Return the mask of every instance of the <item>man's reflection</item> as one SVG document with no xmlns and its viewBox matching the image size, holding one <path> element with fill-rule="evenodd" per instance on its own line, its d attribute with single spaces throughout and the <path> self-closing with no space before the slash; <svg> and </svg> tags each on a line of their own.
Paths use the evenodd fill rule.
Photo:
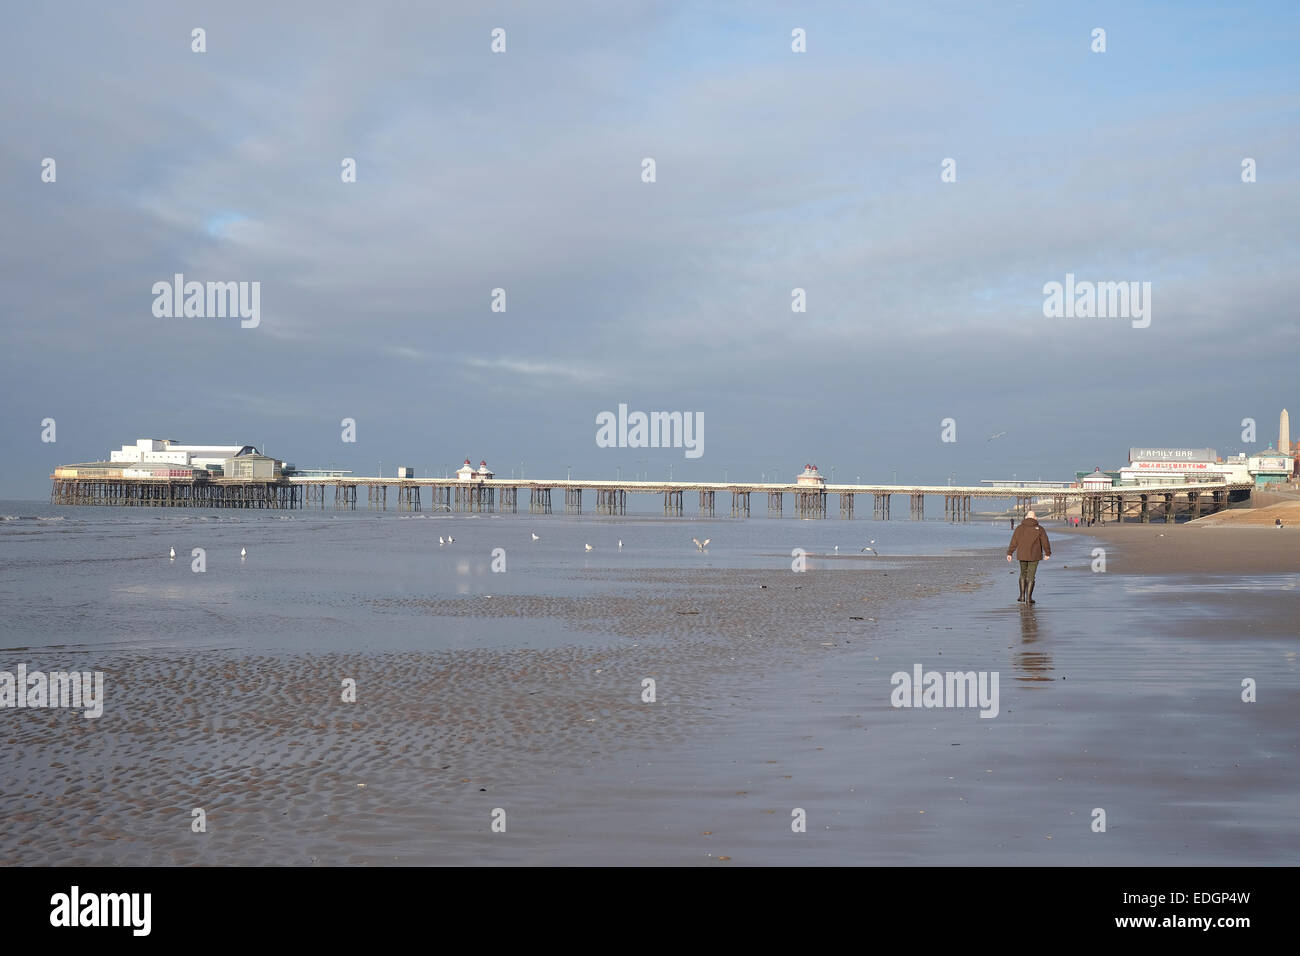
<svg viewBox="0 0 1300 956">
<path fill-rule="evenodd" d="M 1027 604 L 1021 608 L 1020 614 L 1022 637 L 1022 649 L 1014 656 L 1014 666 L 1017 672 L 1016 679 L 1020 681 L 1033 682 L 1054 680 L 1050 673 L 1053 669 L 1051 655 L 1034 647 L 1039 639 L 1035 607 Z"/>
</svg>

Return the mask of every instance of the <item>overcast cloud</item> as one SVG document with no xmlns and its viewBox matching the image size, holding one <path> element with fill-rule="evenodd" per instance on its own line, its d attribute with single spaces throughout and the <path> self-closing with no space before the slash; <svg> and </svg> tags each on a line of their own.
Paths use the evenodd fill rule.
<svg viewBox="0 0 1300 956">
<path fill-rule="evenodd" d="M 1300 413 L 1294 370 L 1297 351 L 1297 9 L 1294 4 L 970 3 L 531 3 L 26 4 L 5 14 L 0 142 L 0 368 L 5 384 L 0 430 L 0 497 L 45 497 L 54 464 L 94 459 L 139 436 L 254 444 L 302 466 L 445 468 L 467 457 L 537 476 L 613 477 L 616 469 L 712 480 L 795 473 L 809 460 L 842 479 L 975 482 L 988 477 L 1071 477 L 1074 470 L 1121 463 L 1130 444 L 1212 446 L 1231 454 L 1275 441 L 1279 409 Z M 188 279 L 261 282 L 261 325 L 242 330 L 237 319 L 155 318 L 151 285 L 180 272 Z M 597 448 L 595 416 L 624 402 L 634 409 L 703 412 L 706 452 Z M 1153 321 L 1044 318 L 1043 283 L 1079 279 L 1152 283 Z M 1259 420 L 1259 443 L 1240 443 L 1242 418 Z M 342 418 L 357 419 L 357 444 L 339 442 Z M 57 419 L 58 443 L 40 443 L 43 418 Z M 958 442 L 939 442 L 943 418 L 957 419 Z M 507 53 L 490 53 L 492 28 L 507 30 Z M 342 158 L 357 159 L 357 183 L 340 182 Z M 1257 160 L 1258 183 L 1241 182 L 1242 158 Z M 206 29 L 207 53 L 190 52 L 192 28 Z M 792 288 L 807 290 L 807 313 L 791 313 Z M 1092 28 L 1106 28 L 1107 52 L 1090 52 Z M 807 30 L 807 53 L 790 52 L 793 28 Z M 944 158 L 957 160 L 957 183 L 939 181 Z M 641 182 L 642 157 L 656 159 L 657 182 Z M 57 182 L 41 182 L 42 158 L 57 160 Z M 506 289 L 508 311 L 489 311 L 496 287 Z"/>
</svg>

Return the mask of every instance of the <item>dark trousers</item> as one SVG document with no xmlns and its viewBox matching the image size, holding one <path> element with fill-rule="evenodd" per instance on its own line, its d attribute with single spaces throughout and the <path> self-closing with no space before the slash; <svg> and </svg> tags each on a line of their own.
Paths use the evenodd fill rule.
<svg viewBox="0 0 1300 956">
<path fill-rule="evenodd" d="M 1020 572 L 1019 581 L 1027 585 L 1032 585 L 1035 579 L 1036 570 L 1038 561 L 1033 561 L 1019 560 Z"/>
</svg>

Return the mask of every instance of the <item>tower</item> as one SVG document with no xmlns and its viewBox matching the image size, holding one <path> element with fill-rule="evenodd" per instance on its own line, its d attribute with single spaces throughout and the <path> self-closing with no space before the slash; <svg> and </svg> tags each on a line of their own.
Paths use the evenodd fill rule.
<svg viewBox="0 0 1300 956">
<path fill-rule="evenodd" d="M 1292 450 L 1289 435 L 1289 418 L 1287 409 L 1283 409 L 1280 416 L 1278 450 L 1284 454 L 1290 454 Z"/>
</svg>

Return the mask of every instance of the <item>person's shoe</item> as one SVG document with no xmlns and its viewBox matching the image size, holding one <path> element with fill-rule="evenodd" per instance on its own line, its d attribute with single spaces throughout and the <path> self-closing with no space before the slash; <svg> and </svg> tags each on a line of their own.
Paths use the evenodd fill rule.
<svg viewBox="0 0 1300 956">
<path fill-rule="evenodd" d="M 1031 583 L 1028 588 L 1026 598 L 1027 604 L 1032 604 L 1036 603 L 1032 596 L 1034 588 L 1034 583 Z"/>
<path fill-rule="evenodd" d="M 1019 582 L 1019 595 L 1016 602 L 1024 602 L 1026 597 L 1026 588 L 1025 583 L 1023 580 Z"/>
</svg>

